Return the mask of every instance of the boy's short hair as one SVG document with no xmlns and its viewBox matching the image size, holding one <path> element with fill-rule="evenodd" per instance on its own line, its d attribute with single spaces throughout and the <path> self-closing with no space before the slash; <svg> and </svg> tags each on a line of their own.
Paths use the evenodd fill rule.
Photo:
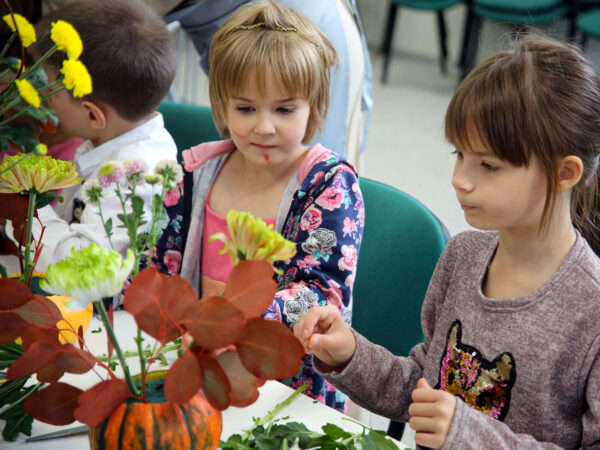
<svg viewBox="0 0 600 450">
<path fill-rule="evenodd" d="M 229 136 L 226 118 L 226 107 L 232 97 L 243 90 L 253 77 L 257 80 L 259 92 L 263 92 L 269 75 L 273 76 L 290 94 L 307 100 L 311 110 L 303 143 L 309 142 L 316 130 L 324 126 L 329 100 L 329 84 L 331 67 L 337 62 L 337 54 L 333 45 L 312 21 L 298 11 L 286 8 L 277 2 L 250 4 L 240 8 L 226 21 L 215 35 L 211 43 L 209 61 L 209 86 L 211 105 L 216 126 L 222 135 Z"/>
<path fill-rule="evenodd" d="M 85 64 L 92 78 L 93 92 L 82 99 L 102 101 L 115 109 L 120 116 L 126 120 L 134 122 L 143 119 L 153 112 L 167 93 L 175 75 L 176 63 L 173 42 L 164 22 L 150 7 L 136 0 L 82 0 L 67 5 L 44 16 L 37 25 L 38 42 L 33 46 L 32 51 L 37 58 L 42 55 L 54 45 L 50 37 L 51 22 L 63 20 L 73 25 L 80 35 L 83 45 L 83 50 L 80 60 Z M 66 55 L 58 50 L 45 62 L 58 72 Z"/>
</svg>

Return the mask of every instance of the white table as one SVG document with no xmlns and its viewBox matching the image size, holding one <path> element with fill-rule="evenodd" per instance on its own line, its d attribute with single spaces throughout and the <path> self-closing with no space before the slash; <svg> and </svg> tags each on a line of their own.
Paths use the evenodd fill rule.
<svg viewBox="0 0 600 450">
<path fill-rule="evenodd" d="M 221 439 L 227 439 L 231 434 L 240 433 L 252 426 L 252 417 L 263 417 L 294 392 L 291 388 L 276 381 L 269 381 L 259 389 L 260 393 L 258 400 L 250 406 L 243 408 L 231 407 L 223 412 L 223 429 Z M 347 420 L 347 416 L 304 395 L 299 395 L 292 403 L 281 410 L 278 417 L 290 416 L 290 421 L 301 422 L 314 431 L 321 431 L 321 427 L 327 423 L 331 423 L 351 432 L 362 432 L 362 427 Z M 21 435 L 16 442 L 10 443 L 0 440 L 0 449 L 57 450 L 84 449 L 89 447 L 87 435 L 79 435 L 35 442 L 25 442 L 25 436 Z M 115 330 L 121 344 L 126 349 L 134 349 L 133 337 L 137 330 L 133 317 L 122 311 L 117 311 L 114 316 Z M 95 334 L 90 331 L 97 329 L 102 325 L 95 316 L 85 338 L 88 345 L 97 355 L 106 350 L 106 337 L 104 332 Z M 84 389 L 90 387 L 98 382 L 98 378 L 89 372 L 83 375 L 65 375 L 61 380 Z M 43 434 L 65 428 L 34 421 L 32 436 Z M 136 358 L 128 359 L 132 373 L 137 373 L 140 367 L 136 363 Z M 67 426 L 66 429 L 80 424 L 76 422 Z M 395 443 L 401 448 L 406 448 L 397 442 Z M 158 369 L 162 366 L 152 366 Z"/>
</svg>

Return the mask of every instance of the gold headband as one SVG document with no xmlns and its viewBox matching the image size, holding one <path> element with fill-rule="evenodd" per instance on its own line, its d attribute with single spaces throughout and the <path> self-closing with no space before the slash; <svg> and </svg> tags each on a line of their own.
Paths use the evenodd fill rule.
<svg viewBox="0 0 600 450">
<path fill-rule="evenodd" d="M 230 31 L 227 35 L 230 35 L 238 31 L 246 31 L 258 29 L 262 29 L 278 31 L 283 32 L 292 32 L 300 34 L 298 30 L 294 27 L 270 26 L 263 22 L 259 22 L 251 25 L 241 25 L 237 26 Z M 320 45 L 307 38 L 303 36 L 303 37 L 314 45 L 316 46 L 318 53 L 322 54 L 323 50 Z"/>
</svg>

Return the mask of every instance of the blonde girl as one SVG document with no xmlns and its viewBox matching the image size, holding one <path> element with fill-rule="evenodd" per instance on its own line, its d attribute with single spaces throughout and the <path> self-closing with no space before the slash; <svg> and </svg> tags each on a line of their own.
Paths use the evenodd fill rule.
<svg viewBox="0 0 600 450">
<path fill-rule="evenodd" d="M 293 326 L 302 313 L 317 305 L 333 305 L 349 324 L 351 316 L 351 296 L 364 219 L 363 203 L 354 168 L 341 157 L 319 145 L 307 146 L 314 133 L 323 126 L 327 110 L 330 71 L 338 59 L 333 46 L 314 24 L 300 13 L 272 2 L 252 4 L 239 9 L 228 19 L 214 37 L 210 51 L 210 96 L 214 119 L 218 129 L 227 140 L 202 144 L 184 152 L 185 167 L 188 172 L 183 197 L 173 199 L 168 206 L 171 219 L 159 245 L 155 263 L 168 273 L 179 273 L 191 282 L 201 296 L 220 293 L 231 269 L 228 256 L 218 254 L 223 244 L 208 241 L 208 237 L 218 232 L 228 233 L 224 218 L 230 209 L 248 211 L 272 225 L 288 239 L 296 243 L 297 255 L 276 265 L 282 274 L 276 276 L 279 290 L 264 316 Z M 305 393 L 339 410 L 346 410 L 347 398 L 315 373 L 308 355 L 299 374 L 286 382 L 294 387 L 307 383 Z"/>
<path fill-rule="evenodd" d="M 433 448 L 598 448 L 600 444 L 600 268 L 597 220 L 598 166 L 600 155 L 600 81 L 593 68 L 576 48 L 539 37 L 526 37 L 516 42 L 513 49 L 492 55 L 475 68 L 459 87 L 449 105 L 446 117 L 446 136 L 455 147 L 457 157 L 452 183 L 468 223 L 481 231 L 468 231 L 455 236 L 448 244 L 434 272 L 422 309 L 423 343 L 414 347 L 408 357 L 396 357 L 348 328 L 330 307 L 316 308 L 304 315 L 295 327 L 318 371 L 356 402 L 380 414 L 410 423 L 418 444 Z"/>
</svg>

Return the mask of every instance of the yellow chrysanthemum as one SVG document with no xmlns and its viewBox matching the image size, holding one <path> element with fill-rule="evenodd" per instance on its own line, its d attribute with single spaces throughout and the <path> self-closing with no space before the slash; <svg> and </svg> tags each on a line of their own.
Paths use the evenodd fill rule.
<svg viewBox="0 0 600 450">
<path fill-rule="evenodd" d="M 28 80 L 24 79 L 16 79 L 15 82 L 20 95 L 23 99 L 25 101 L 36 108 L 39 108 L 41 101 L 39 94 L 32 84 Z"/>
<path fill-rule="evenodd" d="M 66 88 L 72 91 L 74 97 L 82 97 L 91 93 L 92 91 L 92 79 L 84 64 L 78 60 L 64 60 L 62 69 L 60 71 L 64 76 L 64 80 L 63 82 Z"/>
<path fill-rule="evenodd" d="M 18 29 L 18 33 L 23 47 L 29 47 L 32 43 L 36 42 L 36 35 L 34 27 L 28 22 L 26 18 L 19 14 L 13 14 Z M 17 31 L 11 15 L 9 13 L 2 18 L 7 24 L 13 32 Z"/>
<path fill-rule="evenodd" d="M 77 173 L 74 164 L 70 161 L 65 161 L 57 160 L 49 156 L 30 155 L 10 169 L 6 171 L 5 170 L 21 159 L 24 155 L 19 153 L 5 159 L 0 165 L 0 193 L 7 193 L 30 192 L 42 193 L 54 189 L 65 188 L 80 183 L 81 179 L 77 177 Z"/>
<path fill-rule="evenodd" d="M 81 54 L 83 49 L 83 45 L 77 30 L 69 23 L 63 20 L 59 20 L 52 23 L 51 36 L 52 41 L 56 44 L 58 49 L 65 52 L 70 60 L 77 60 Z"/>
<path fill-rule="evenodd" d="M 241 260 L 250 260 L 254 259 L 265 260 L 270 262 L 284 260 L 296 254 L 295 244 L 287 240 L 280 234 L 273 230 L 273 225 L 267 225 L 262 219 L 255 219 L 251 213 L 230 210 L 226 217 L 228 228 L 231 237 L 231 241 L 222 233 L 216 233 L 209 237 L 208 241 L 220 240 L 225 243 L 225 247 L 220 250 L 220 254 L 228 253 L 231 261 L 234 266 Z"/>
</svg>

